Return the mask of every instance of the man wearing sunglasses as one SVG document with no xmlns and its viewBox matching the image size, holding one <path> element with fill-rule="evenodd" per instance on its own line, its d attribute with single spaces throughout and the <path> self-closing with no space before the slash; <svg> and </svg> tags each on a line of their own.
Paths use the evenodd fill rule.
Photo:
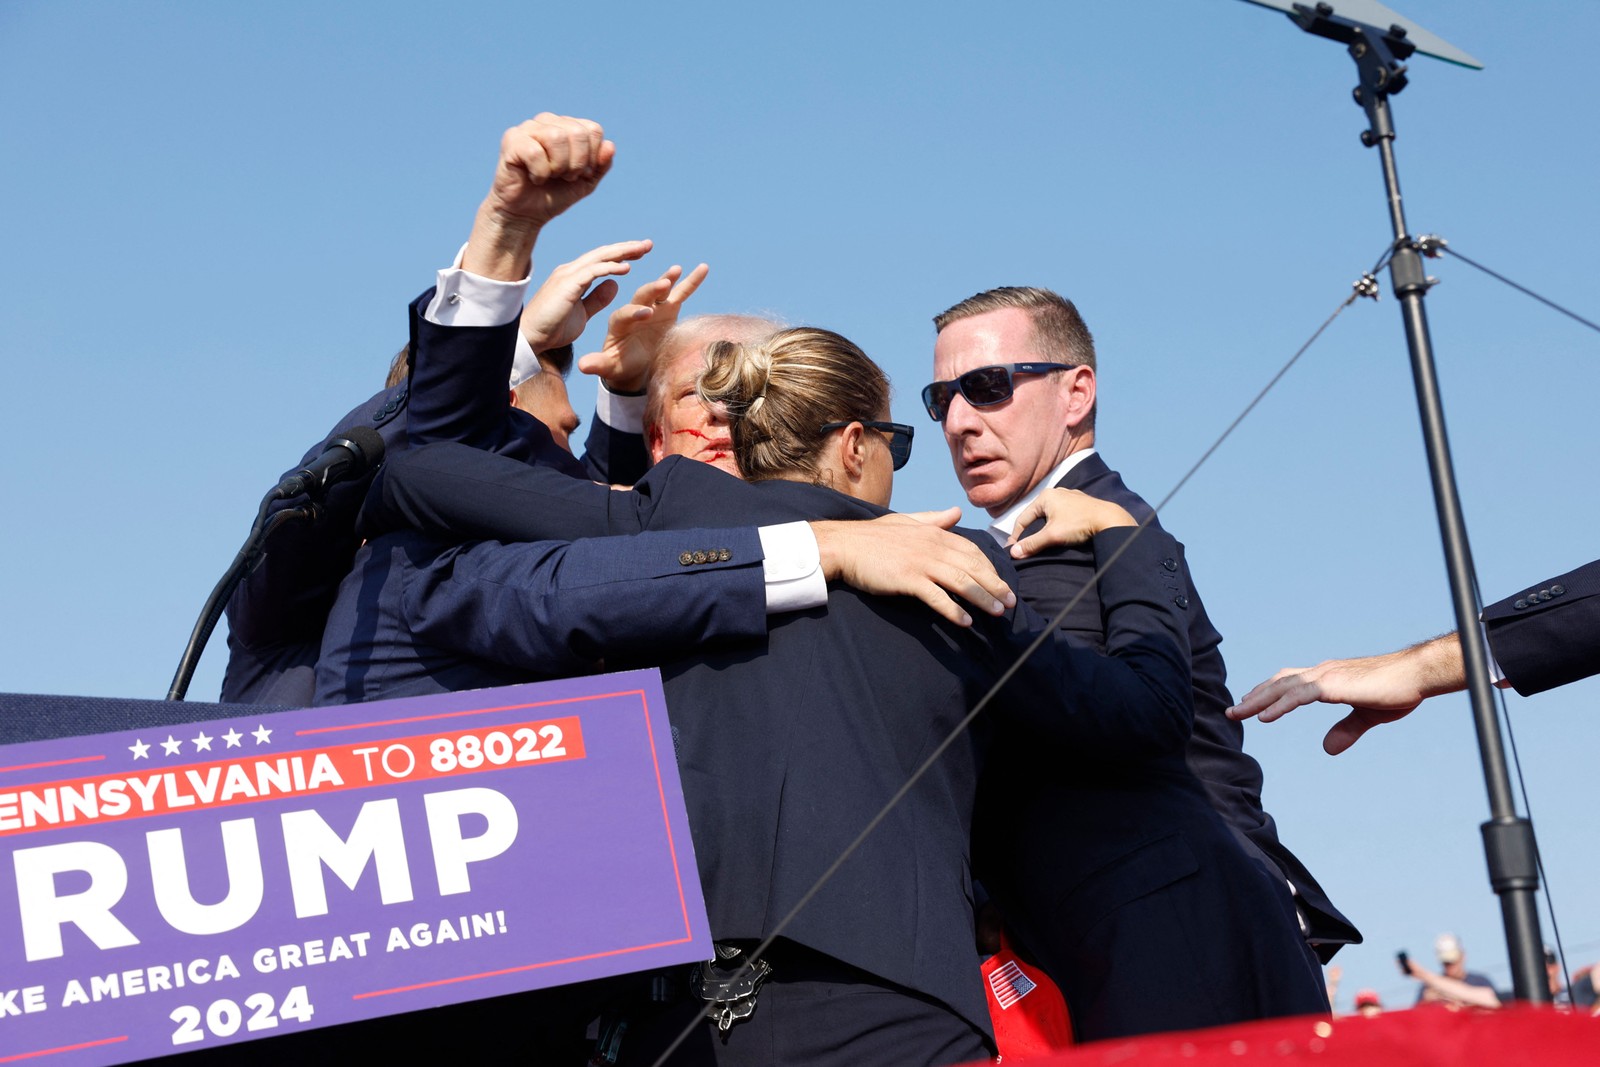
<svg viewBox="0 0 1600 1067">
<path fill-rule="evenodd" d="M 1076 759 L 1069 775 L 1046 745 L 1015 737 L 992 759 L 987 791 L 994 801 L 974 832 L 974 848 L 988 885 L 1007 908 L 1006 919 L 1062 988 L 1080 1041 L 1218 1024 L 1256 1017 L 1327 1011 L 1318 962 L 1361 936 L 1333 906 L 1304 866 L 1279 842 L 1273 820 L 1261 807 L 1262 770 L 1242 749 L 1242 731 L 1224 715 L 1230 700 L 1217 632 L 1207 617 L 1181 557 L 1163 562 L 1184 580 L 1174 600 L 1189 620 L 1195 719 L 1187 759 L 1116 772 Z M 1121 505 L 1142 522 L 1153 512 L 1096 453 L 1096 377 L 1093 339 L 1072 303 L 1047 289 L 1003 288 L 980 293 L 936 316 L 935 379 L 921 394 L 929 415 L 940 424 L 968 501 L 991 515 L 990 533 L 1004 545 L 1027 506 L 1050 487 L 1072 488 Z M 1017 557 L 1018 595 L 1048 619 L 1077 598 L 1060 625 L 1076 642 L 1104 649 L 1100 599 L 1090 584 L 1098 564 L 1090 545 L 1059 545 Z M 1301 919 L 1298 931 L 1248 906 L 1238 888 L 1245 881 L 1256 891 L 1293 894 Z M 1199 849 L 1221 818 L 1238 849 Z"/>
</svg>

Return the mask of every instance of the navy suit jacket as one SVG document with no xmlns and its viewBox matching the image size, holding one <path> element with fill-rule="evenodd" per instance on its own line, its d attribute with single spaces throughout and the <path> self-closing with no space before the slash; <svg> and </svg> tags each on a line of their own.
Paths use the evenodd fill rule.
<svg viewBox="0 0 1600 1067">
<path fill-rule="evenodd" d="M 1165 545 L 1157 565 L 1173 579 L 1164 595 L 1181 617 L 1193 663 L 1194 736 L 1181 748 L 1131 765 L 1089 764 L 1064 774 L 1052 748 L 1025 729 L 1000 731 L 980 792 L 974 847 L 982 878 L 1004 908 L 1007 924 L 1063 989 L 1078 1039 L 1094 1040 L 1327 1010 L 1319 971 L 1309 956 L 1283 876 L 1247 852 L 1248 838 L 1227 825 L 1196 771 L 1197 755 L 1238 754 L 1245 766 L 1220 757 L 1212 777 L 1231 807 L 1245 806 L 1259 794 L 1259 771 L 1213 723 L 1200 724 L 1201 705 L 1225 693 L 1215 631 L 1206 619 L 1178 544 L 1153 523 L 1145 532 Z M 1082 593 L 1058 631 L 1068 641 L 1091 650 L 1105 647 L 1103 588 L 1087 586 L 1098 556 L 1078 545 L 1044 552 L 1017 562 L 1017 594 L 1049 619 Z M 1096 456 L 1087 458 L 1061 484 L 1116 501 L 1142 520 L 1151 513 Z M 1255 798 L 1252 829 L 1271 828 Z"/>
<path fill-rule="evenodd" d="M 319 456 L 331 441 L 361 424 L 375 429 L 383 436 L 387 456 L 429 441 L 461 439 L 530 462 L 544 463 L 578 478 L 629 483 L 643 474 L 648 459 L 642 435 L 617 432 L 597 418 L 592 420 L 584 463 L 556 445 L 544 424 L 508 404 L 507 385 L 515 349 L 516 321 L 496 327 L 439 327 L 422 317 L 434 291 L 429 290 L 410 306 L 412 370 L 408 380 L 382 391 L 346 414 L 320 443 L 312 447 L 295 470 Z M 331 487 L 317 519 L 282 526 L 271 535 L 260 563 L 242 582 L 227 605 L 229 659 L 222 687 L 223 701 L 305 707 L 312 702 L 316 659 L 340 582 L 351 572 L 362 540 L 357 518 L 372 480 L 370 476 Z M 268 514 L 305 502 L 304 496 L 275 503 Z"/>
<path fill-rule="evenodd" d="M 1194 587 L 1180 544 L 1173 565 L 1185 575 L 1183 595 L 1192 658 L 1194 728 L 1187 755 L 1188 766 L 1203 787 L 1208 800 L 1240 836 L 1246 852 L 1265 862 L 1295 886 L 1310 926 L 1308 937 L 1324 962 L 1344 943 L 1361 943 L 1361 934 L 1331 902 L 1311 873 L 1279 840 L 1275 822 L 1262 805 L 1263 774 L 1258 763 L 1243 750 L 1243 724 L 1228 718 L 1224 712 L 1233 702 L 1226 683 L 1226 668 L 1220 649 L 1222 637 L 1209 618 Z M 1085 586 L 1094 569 L 1094 560 L 1079 548 L 1067 547 L 1043 553 L 1019 563 L 1019 594 L 1044 616 L 1053 618 Z M 1148 504 L 1130 489 L 1097 453 L 1079 462 L 1059 481 L 1058 487 L 1079 490 L 1122 506 L 1142 522 L 1154 514 Z M 1091 587 L 1061 624 L 1061 628 L 1086 647 L 1101 647 L 1098 597 Z"/>
<path fill-rule="evenodd" d="M 721 939 L 764 938 L 988 690 L 1043 623 L 1024 608 L 999 621 L 981 615 L 971 630 L 951 626 L 910 599 L 870 597 L 836 586 L 825 609 L 776 618 L 765 641 L 751 647 L 704 650 L 660 661 L 714 937 Z M 986 1034 L 990 1026 L 974 956 L 968 847 L 983 736 L 968 730 L 955 741 L 783 935 L 900 985 L 936 998 Z M 883 511 L 824 488 L 786 481 L 746 484 L 706 465 L 670 456 L 627 494 L 579 486 L 471 449 L 437 446 L 401 456 L 386 473 L 380 495 L 390 520 L 416 521 L 437 533 L 536 537 L 675 528 L 695 523 L 870 518 Z M 1180 768 L 1188 726 L 1188 652 L 1179 616 L 1171 603 L 1176 577 L 1159 563 L 1174 547 L 1164 534 L 1136 539 L 1103 588 L 1109 657 L 1049 642 L 1000 695 L 996 713 L 1044 735 L 1056 756 L 1055 773 L 1069 777 L 1122 758 L 1134 763 L 1164 758 Z M 442 615 L 476 603 L 489 583 L 452 574 L 424 585 Z M 1129 541 L 1130 530 L 1111 530 L 1095 539 L 1104 554 Z M 453 630 L 465 654 L 484 655 L 483 635 Z M 1009 563 L 989 537 L 972 536 L 1005 575 Z M 495 544 L 465 550 L 499 556 L 518 548 Z"/>
<path fill-rule="evenodd" d="M 1528 588 L 1486 608 L 1482 615 L 1492 653 L 1507 678 L 1519 694 L 1532 695 L 1600 672 L 1600 560 Z"/>
</svg>

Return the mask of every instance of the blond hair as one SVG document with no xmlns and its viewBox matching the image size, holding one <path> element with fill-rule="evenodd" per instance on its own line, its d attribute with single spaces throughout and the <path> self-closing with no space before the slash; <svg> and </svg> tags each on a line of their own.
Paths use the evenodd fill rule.
<svg viewBox="0 0 1600 1067">
<path fill-rule="evenodd" d="M 718 340 L 745 342 L 758 341 L 782 327 L 780 323 L 755 316 L 734 314 L 707 314 L 682 320 L 670 328 L 663 337 L 653 361 L 643 420 L 646 428 L 659 426 L 666 410 L 673 398 L 668 396 L 672 383 L 667 371 L 678 358 L 688 351 Z"/>
<path fill-rule="evenodd" d="M 883 371 L 853 343 L 833 331 L 804 327 L 782 330 L 757 343 L 714 342 L 707 351 L 707 367 L 697 389 L 702 400 L 723 410 L 729 422 L 734 456 L 742 475 L 752 481 L 804 474 L 820 482 L 819 460 L 826 434 L 820 427 L 833 422 L 869 421 L 882 418 L 889 405 L 889 382 Z"/>
</svg>

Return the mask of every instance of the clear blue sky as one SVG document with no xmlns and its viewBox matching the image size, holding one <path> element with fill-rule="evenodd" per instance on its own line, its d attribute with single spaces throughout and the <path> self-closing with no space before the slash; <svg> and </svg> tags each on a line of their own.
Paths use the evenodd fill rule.
<svg viewBox="0 0 1600 1067">
<path fill-rule="evenodd" d="M 759 5 L 128 4 L 0 1 L 0 273 L 8 382 L 0 428 L 1 690 L 160 697 L 204 597 L 244 537 L 257 499 L 343 412 L 376 389 L 404 331 L 404 307 L 464 239 L 505 127 L 543 109 L 598 118 L 620 147 L 616 168 L 597 195 L 549 228 L 537 256 L 545 270 L 602 241 L 654 237 L 653 264 L 710 262 L 696 310 L 764 311 L 837 329 L 864 345 L 899 383 L 895 417 L 919 424 L 918 451 L 896 488 L 906 510 L 960 501 L 940 440 L 915 401 L 930 364 L 933 312 L 993 284 L 1046 284 L 1074 297 L 1096 334 L 1102 359 L 1100 448 L 1136 489 L 1159 499 L 1380 255 L 1389 238 L 1377 157 L 1360 145 L 1353 65 L 1339 48 L 1239 0 Z M 1236 692 L 1285 665 L 1384 650 L 1453 628 L 1399 315 L 1386 295 L 1350 310 L 1167 509 L 1225 643 Z M 1413 230 L 1442 233 L 1460 250 L 1593 317 L 1600 315 L 1594 49 L 1600 17 L 1596 4 L 1411 0 L 1402 11 L 1487 63 L 1478 73 L 1419 58 L 1395 107 L 1401 173 Z M 1332 714 L 1311 710 L 1247 732 L 1283 835 L 1369 936 L 1344 955 L 1343 1008 L 1360 985 L 1409 1002 L 1391 955 L 1404 946 L 1424 960 L 1438 931 L 1461 934 L 1472 966 L 1508 981 L 1498 905 L 1488 888 L 1477 825 L 1488 813 L 1465 697 L 1443 699 L 1333 760 L 1318 745 Z M 1488 599 L 1590 560 L 1600 519 L 1593 466 L 1600 337 L 1449 259 L 1428 304 L 1473 550 Z M 1574 967 L 1600 958 L 1594 811 L 1600 804 L 1600 681 L 1511 704 L 1542 845 Z M 219 633 L 191 692 L 215 694 L 223 658 Z M 575 403 L 587 415 L 593 388 L 575 382 Z"/>
</svg>

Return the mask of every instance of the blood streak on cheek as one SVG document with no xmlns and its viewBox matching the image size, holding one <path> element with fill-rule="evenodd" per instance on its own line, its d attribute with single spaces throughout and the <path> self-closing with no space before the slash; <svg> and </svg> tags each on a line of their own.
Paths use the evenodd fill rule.
<svg viewBox="0 0 1600 1067">
<path fill-rule="evenodd" d="M 674 434 L 680 434 L 692 436 L 704 440 L 710 440 L 707 434 L 697 429 L 688 428 L 673 431 Z"/>
</svg>

